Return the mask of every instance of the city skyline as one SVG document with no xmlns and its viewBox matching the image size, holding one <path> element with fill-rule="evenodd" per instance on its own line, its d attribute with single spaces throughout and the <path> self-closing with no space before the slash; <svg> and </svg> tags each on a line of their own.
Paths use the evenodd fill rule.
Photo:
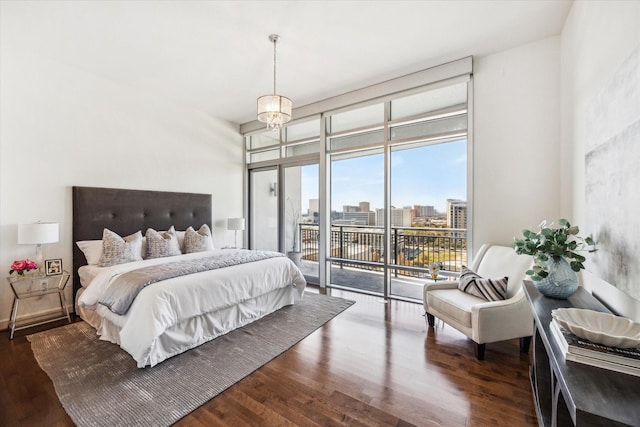
<svg viewBox="0 0 640 427">
<path fill-rule="evenodd" d="M 401 150 L 394 150 L 391 154 L 391 205 L 397 208 L 416 205 L 427 206 L 434 206 L 438 213 L 446 213 L 446 199 L 466 200 L 467 165 L 466 140 L 449 142 Z M 371 211 L 384 207 L 384 158 L 382 153 L 378 152 L 370 155 L 332 161 L 331 198 L 331 210 L 341 212 L 344 205 L 357 206 L 361 202 L 369 202 Z M 303 166 L 301 195 L 303 211 L 308 209 L 309 199 L 318 199 L 318 165 Z"/>
</svg>

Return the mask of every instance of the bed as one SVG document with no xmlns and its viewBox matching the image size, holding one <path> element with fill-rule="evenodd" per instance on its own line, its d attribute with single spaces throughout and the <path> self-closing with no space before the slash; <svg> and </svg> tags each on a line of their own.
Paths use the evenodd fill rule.
<svg viewBox="0 0 640 427">
<path fill-rule="evenodd" d="M 191 253 L 148 259 L 138 259 L 106 266 L 97 266 L 95 254 L 87 250 L 88 243 L 94 248 L 100 246 L 105 230 L 118 236 L 133 236 L 148 230 L 186 230 L 191 227 L 190 233 L 211 228 L 211 195 L 186 193 L 83 187 L 73 187 L 73 242 L 85 242 L 82 251 L 76 243 L 73 250 L 74 300 L 76 304 L 76 313 L 95 328 L 101 339 L 117 344 L 131 355 L 140 368 L 154 365 L 258 319 L 302 298 L 306 283 L 302 274 L 292 261 L 281 254 L 253 251 L 208 248 Z M 107 297 L 123 276 L 167 270 L 170 265 L 189 266 L 196 269 L 185 275 L 169 276 L 148 286 L 141 286 L 135 299 L 122 310 L 114 310 Z M 205 266 L 214 265 L 214 269 L 208 270 Z"/>
</svg>

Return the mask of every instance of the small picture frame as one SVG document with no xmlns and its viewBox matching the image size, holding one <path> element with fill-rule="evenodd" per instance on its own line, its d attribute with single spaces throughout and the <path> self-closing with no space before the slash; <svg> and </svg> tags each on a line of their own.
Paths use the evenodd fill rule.
<svg viewBox="0 0 640 427">
<path fill-rule="evenodd" d="M 60 259 L 48 259 L 50 260 L 45 260 L 45 274 L 48 276 L 61 274 L 63 272 L 62 265 L 62 260 Z"/>
</svg>

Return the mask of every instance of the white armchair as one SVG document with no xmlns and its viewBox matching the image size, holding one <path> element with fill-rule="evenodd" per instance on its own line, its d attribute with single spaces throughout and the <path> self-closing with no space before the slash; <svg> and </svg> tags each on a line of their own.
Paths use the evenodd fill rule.
<svg viewBox="0 0 640 427">
<path fill-rule="evenodd" d="M 507 296 L 505 300 L 488 302 L 483 299 L 459 290 L 457 281 L 451 282 L 429 283 L 424 286 L 424 307 L 429 327 L 433 327 L 436 317 L 458 330 L 475 342 L 475 353 L 478 360 L 484 360 L 485 344 L 520 337 L 520 351 L 528 352 L 533 329 L 533 319 L 531 309 L 522 288 L 522 283 L 526 275 L 526 271 L 532 267 L 533 260 L 530 256 L 517 255 L 511 247 L 484 244 L 481 248 L 469 268 L 484 278 L 508 277 Z"/>
</svg>

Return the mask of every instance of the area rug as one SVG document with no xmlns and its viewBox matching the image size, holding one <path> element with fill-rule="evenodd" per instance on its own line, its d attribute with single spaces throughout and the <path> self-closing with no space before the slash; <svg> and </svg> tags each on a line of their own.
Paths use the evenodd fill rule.
<svg viewBox="0 0 640 427">
<path fill-rule="evenodd" d="M 175 422 L 285 351 L 350 306 L 355 302 L 339 298 L 316 294 L 305 293 L 304 298 L 297 304 L 285 307 L 255 322 L 165 361 L 152 368 L 138 369 L 134 360 L 117 345 L 98 340 L 94 329 L 84 321 L 28 336 L 34 355 L 40 366 L 52 380 L 59 399 L 72 420 L 79 426 L 168 426 Z"/>
</svg>

